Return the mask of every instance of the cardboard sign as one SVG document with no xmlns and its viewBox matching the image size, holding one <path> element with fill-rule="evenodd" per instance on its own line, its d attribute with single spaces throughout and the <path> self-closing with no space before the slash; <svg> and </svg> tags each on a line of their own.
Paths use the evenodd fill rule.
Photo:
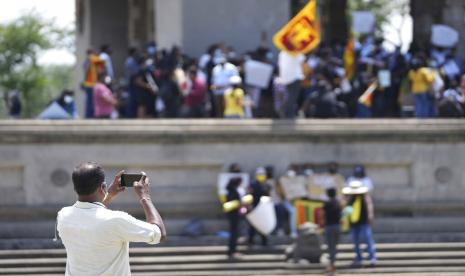
<svg viewBox="0 0 465 276">
<path fill-rule="evenodd" d="M 354 33 L 361 34 L 369 34 L 374 32 L 375 28 L 376 18 L 374 14 L 374 13 L 367 11 L 357 11 L 352 13 L 352 28 Z"/>
<path fill-rule="evenodd" d="M 453 47 L 459 42 L 459 33 L 454 29 L 446 25 L 433 25 L 432 28 L 431 43 L 436 46 L 440 47 L 444 47 L 448 48 Z"/>
<path fill-rule="evenodd" d="M 306 187 L 306 182 L 307 182 L 305 177 L 301 176 L 291 177 L 285 176 L 280 178 L 280 183 L 284 194 L 287 200 L 291 200 L 308 197 L 308 195 Z"/>
<path fill-rule="evenodd" d="M 339 196 L 343 187 L 344 187 L 345 181 L 343 176 L 339 174 L 333 175 L 326 173 L 320 174 L 314 174 L 308 177 L 308 191 L 310 199 L 321 200 L 325 201 L 329 199 L 326 194 L 326 190 L 330 188 L 336 188 L 338 194 Z"/>
<path fill-rule="evenodd" d="M 259 88 L 264 89 L 268 87 L 273 73 L 273 66 L 269 64 L 256 61 L 250 60 L 245 63 L 244 67 L 245 75 L 245 83 L 248 85 L 254 86 Z"/>
<path fill-rule="evenodd" d="M 388 70 L 380 70 L 378 73 L 378 80 L 380 87 L 385 88 L 390 87 L 391 85 L 391 72 Z"/>
</svg>

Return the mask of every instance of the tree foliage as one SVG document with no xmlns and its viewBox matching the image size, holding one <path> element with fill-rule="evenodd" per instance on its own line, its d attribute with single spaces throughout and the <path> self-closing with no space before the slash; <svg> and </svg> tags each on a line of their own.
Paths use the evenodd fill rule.
<svg viewBox="0 0 465 276">
<path fill-rule="evenodd" d="M 390 24 L 390 17 L 394 14 L 398 14 L 404 17 L 408 15 L 410 10 L 409 7 L 409 0 L 349 0 L 349 5 L 350 11 L 369 11 L 373 12 L 376 18 L 376 35 L 383 37 L 384 31 L 384 27 L 388 24 Z"/>
<path fill-rule="evenodd" d="M 66 39 L 71 33 L 67 30 L 62 30 L 56 27 L 53 21 L 47 20 L 34 13 L 30 13 L 21 16 L 17 19 L 7 24 L 0 25 L 0 91 L 5 93 L 9 91 L 16 90 L 20 93 L 23 101 L 23 116 L 30 117 L 36 115 L 39 111 L 43 109 L 50 99 L 50 91 L 48 90 L 49 80 L 45 71 L 38 63 L 38 56 L 44 51 L 53 48 L 64 46 L 63 43 L 70 40 Z"/>
</svg>

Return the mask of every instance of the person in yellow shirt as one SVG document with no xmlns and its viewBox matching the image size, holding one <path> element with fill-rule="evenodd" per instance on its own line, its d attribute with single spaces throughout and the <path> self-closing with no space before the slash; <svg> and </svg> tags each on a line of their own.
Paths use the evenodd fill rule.
<svg viewBox="0 0 465 276">
<path fill-rule="evenodd" d="M 429 118 L 435 116 L 435 99 L 433 94 L 432 96 L 429 92 L 434 82 L 435 78 L 435 72 L 424 66 L 424 62 L 418 59 L 414 59 L 411 65 L 411 69 L 408 75 L 411 85 L 411 91 L 415 97 L 415 112 L 417 118 Z"/>
<path fill-rule="evenodd" d="M 224 98 L 225 107 L 224 112 L 224 118 L 233 119 L 240 119 L 245 117 L 244 104 L 245 95 L 244 91 L 241 87 L 242 81 L 241 77 L 237 76 L 230 77 L 230 82 L 231 88 L 224 92 Z"/>
</svg>

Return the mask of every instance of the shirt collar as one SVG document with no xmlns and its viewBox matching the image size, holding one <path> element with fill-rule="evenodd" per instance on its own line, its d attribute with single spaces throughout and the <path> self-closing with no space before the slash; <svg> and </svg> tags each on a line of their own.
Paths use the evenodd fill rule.
<svg viewBox="0 0 465 276">
<path fill-rule="evenodd" d="M 99 202 L 85 202 L 77 201 L 73 206 L 77 208 L 84 209 L 102 208 L 106 208 L 106 207 L 103 203 Z"/>
</svg>

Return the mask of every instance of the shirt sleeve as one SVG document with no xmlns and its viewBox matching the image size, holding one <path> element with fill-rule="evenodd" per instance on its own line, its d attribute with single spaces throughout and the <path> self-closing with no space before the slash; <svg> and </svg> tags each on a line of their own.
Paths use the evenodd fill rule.
<svg viewBox="0 0 465 276">
<path fill-rule="evenodd" d="M 145 222 L 137 219 L 126 213 L 120 212 L 116 221 L 117 225 L 114 227 L 117 229 L 117 233 L 124 241 L 129 242 L 144 242 L 148 244 L 156 244 L 160 243 L 161 239 L 161 232 L 160 228 L 156 225 Z"/>
</svg>

